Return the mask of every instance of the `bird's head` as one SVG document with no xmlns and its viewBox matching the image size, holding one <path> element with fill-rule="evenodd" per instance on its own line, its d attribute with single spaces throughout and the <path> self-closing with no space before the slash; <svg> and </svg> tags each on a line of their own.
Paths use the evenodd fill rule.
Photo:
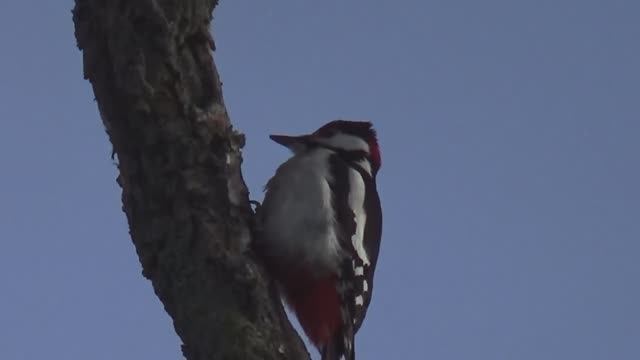
<svg viewBox="0 0 640 360">
<path fill-rule="evenodd" d="M 334 120 L 324 125 L 314 132 L 310 134 L 296 136 L 280 135 L 271 135 L 270 138 L 274 141 L 288 148 L 295 154 L 301 153 L 310 149 L 317 147 L 323 147 L 337 152 L 346 156 L 363 157 L 369 161 L 374 175 L 378 171 L 381 165 L 381 157 L 376 132 L 371 122 L 363 121 Z"/>
</svg>

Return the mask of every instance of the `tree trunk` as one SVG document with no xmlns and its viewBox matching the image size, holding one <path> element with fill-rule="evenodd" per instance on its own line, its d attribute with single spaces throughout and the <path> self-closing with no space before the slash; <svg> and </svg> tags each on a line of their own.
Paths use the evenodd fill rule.
<svg viewBox="0 0 640 360">
<path fill-rule="evenodd" d="M 144 276 L 151 280 L 156 294 L 173 320 L 174 326 L 183 343 L 183 354 L 189 360 L 234 359 L 309 359 L 308 352 L 287 320 L 278 297 L 248 248 L 252 237 L 252 212 L 248 200 L 248 193 L 240 171 L 243 136 L 232 129 L 222 97 L 220 80 L 212 58 L 214 44 L 209 31 L 215 0 L 76 0 L 73 16 L 77 41 L 83 55 L 85 77 L 91 82 L 102 118 L 117 158 L 120 172 L 118 182 L 122 188 L 123 209 L 127 216 L 131 235 L 142 266 Z"/>
</svg>

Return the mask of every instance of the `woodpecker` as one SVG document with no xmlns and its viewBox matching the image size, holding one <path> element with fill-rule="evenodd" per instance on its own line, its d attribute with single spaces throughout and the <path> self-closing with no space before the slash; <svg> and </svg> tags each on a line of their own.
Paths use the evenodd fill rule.
<svg viewBox="0 0 640 360">
<path fill-rule="evenodd" d="M 261 233 L 257 240 L 257 251 L 264 259 L 267 269 L 279 286 L 281 296 L 296 315 L 305 333 L 321 354 L 323 360 L 355 360 L 354 336 L 361 326 L 372 297 L 374 273 L 378 257 L 382 226 L 381 205 L 376 186 L 376 176 L 381 165 L 381 157 L 375 130 L 370 122 L 338 120 L 327 123 L 311 134 L 298 136 L 270 135 L 271 139 L 291 150 L 294 155 L 281 165 L 265 187 L 265 198 L 260 209 Z"/>
</svg>

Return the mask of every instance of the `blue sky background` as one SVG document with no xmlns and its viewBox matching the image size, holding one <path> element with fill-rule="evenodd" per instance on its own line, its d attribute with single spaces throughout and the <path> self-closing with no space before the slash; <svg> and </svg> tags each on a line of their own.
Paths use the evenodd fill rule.
<svg viewBox="0 0 640 360">
<path fill-rule="evenodd" d="M 217 61 L 224 83 L 224 95 L 235 126 L 247 134 L 244 173 L 254 199 L 262 199 L 261 186 L 288 153 L 266 138 L 269 133 L 303 133 L 335 118 L 371 119 L 378 128 L 383 154 L 379 185 L 385 212 L 384 237 L 373 303 L 356 343 L 360 359 L 512 360 L 640 359 L 640 40 L 640 2 L 630 0 L 448 1 L 285 0 L 281 1 L 223 0 L 216 14 Z M 122 213 L 115 169 L 89 84 L 82 79 L 81 53 L 75 48 L 69 1 L 3 0 L 0 4 L 0 277 L 0 359 L 179 359 L 179 346 L 170 321 L 141 271 Z"/>
</svg>

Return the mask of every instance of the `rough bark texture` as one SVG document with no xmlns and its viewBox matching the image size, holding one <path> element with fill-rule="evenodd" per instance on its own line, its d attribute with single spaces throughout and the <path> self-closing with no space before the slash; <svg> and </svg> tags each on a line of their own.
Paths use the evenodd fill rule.
<svg viewBox="0 0 640 360">
<path fill-rule="evenodd" d="M 213 42 L 208 29 L 216 0 L 77 0 L 73 14 L 78 45 L 83 53 L 85 77 L 91 82 L 102 118 L 117 157 L 120 173 L 118 181 L 122 188 L 123 209 L 127 216 L 131 235 L 141 262 L 144 276 L 151 280 L 155 291 L 173 320 L 175 329 L 183 342 L 183 353 L 188 360 L 233 359 L 309 359 L 304 346 L 287 320 L 280 303 L 259 266 L 253 261 L 247 248 L 252 234 L 252 215 L 247 192 L 240 170 L 243 136 L 232 129 L 222 98 L 220 81 L 212 59 Z"/>
</svg>

